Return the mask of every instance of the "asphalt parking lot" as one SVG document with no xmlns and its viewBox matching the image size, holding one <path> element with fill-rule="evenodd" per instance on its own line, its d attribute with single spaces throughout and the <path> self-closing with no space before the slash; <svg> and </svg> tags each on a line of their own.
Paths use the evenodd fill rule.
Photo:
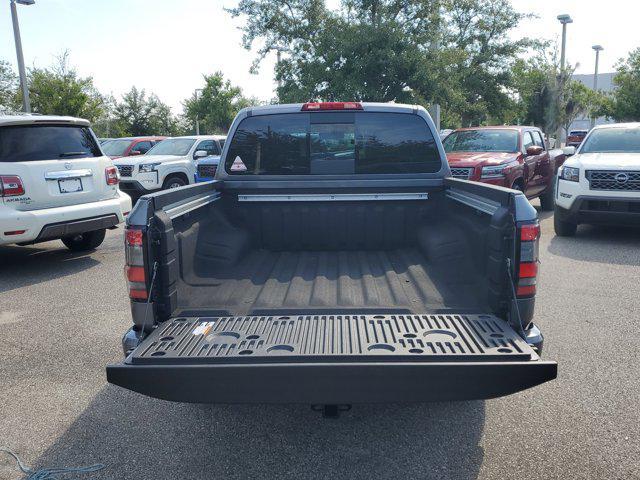
<svg viewBox="0 0 640 480">
<path fill-rule="evenodd" d="M 103 246 L 91 254 L 71 254 L 58 241 L 27 247 L 0 247 L 0 445 L 14 450 L 27 464 L 42 467 L 106 464 L 105 470 L 77 478 L 196 479 L 204 478 L 381 479 L 569 478 L 616 479 L 640 478 L 640 336 L 637 329 L 640 318 L 640 230 L 580 227 L 577 238 L 554 237 L 552 216 L 541 214 L 543 231 L 540 251 L 541 271 L 536 320 L 546 334 L 545 357 L 559 361 L 559 379 L 528 391 L 498 400 L 414 405 L 357 406 L 336 420 L 325 420 L 305 406 L 212 406 L 176 404 L 148 398 L 106 384 L 104 365 L 121 359 L 120 338 L 131 322 L 123 273 L 122 230 L 110 231 Z M 12 459 L 0 456 L 0 478 L 21 478 Z"/>
</svg>

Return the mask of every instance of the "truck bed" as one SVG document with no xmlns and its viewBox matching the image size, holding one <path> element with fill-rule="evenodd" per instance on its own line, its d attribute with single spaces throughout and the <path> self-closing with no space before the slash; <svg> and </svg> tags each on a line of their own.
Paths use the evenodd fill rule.
<svg viewBox="0 0 640 480">
<path fill-rule="evenodd" d="M 390 250 L 310 251 L 283 251 L 277 252 L 261 249 L 254 249 L 246 253 L 237 263 L 220 269 L 211 277 L 203 277 L 188 271 L 179 287 L 184 301 L 181 306 L 186 309 L 205 309 L 225 315 L 267 314 L 276 312 L 317 313 L 328 310 L 344 312 L 372 310 L 381 313 L 414 313 L 437 312 L 453 309 L 457 311 L 487 311 L 480 298 L 486 298 L 486 291 L 480 279 L 470 273 L 462 256 L 463 248 L 453 249 L 454 253 L 438 262 L 430 262 L 418 248 L 407 247 Z"/>
</svg>

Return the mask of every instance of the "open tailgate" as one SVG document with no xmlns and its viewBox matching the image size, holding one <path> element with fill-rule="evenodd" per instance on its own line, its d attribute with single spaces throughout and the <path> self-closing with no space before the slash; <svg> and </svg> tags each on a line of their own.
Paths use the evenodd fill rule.
<svg viewBox="0 0 640 480">
<path fill-rule="evenodd" d="M 506 322 L 492 315 L 449 315 L 311 315 L 177 318 L 166 321 L 153 331 L 122 363 L 107 366 L 107 378 L 110 383 L 150 396 L 173 401 L 207 403 L 286 403 L 341 404 L 384 402 L 412 402 L 481 399 L 502 396 L 526 389 L 556 378 L 557 363 L 542 361 L 534 351 Z"/>
</svg>

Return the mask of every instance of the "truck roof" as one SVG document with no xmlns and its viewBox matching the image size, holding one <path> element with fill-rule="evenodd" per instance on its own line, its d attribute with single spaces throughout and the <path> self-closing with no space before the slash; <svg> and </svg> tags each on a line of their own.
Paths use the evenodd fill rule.
<svg viewBox="0 0 640 480">
<path fill-rule="evenodd" d="M 297 113 L 302 111 L 304 103 L 299 103 L 295 104 L 268 105 L 247 107 L 241 111 L 249 115 L 260 115 L 290 113 Z M 392 103 L 368 102 L 355 102 L 361 105 L 363 111 L 384 112 L 411 113 L 415 112 L 418 108 L 422 108 L 417 105 L 413 105 Z"/>
<path fill-rule="evenodd" d="M 512 130 L 521 131 L 533 129 L 539 130 L 539 128 L 534 126 L 515 125 L 497 125 L 493 126 L 487 126 L 469 127 L 459 128 L 454 131 L 463 131 L 484 130 Z"/>
<path fill-rule="evenodd" d="M 0 115 L 0 126 L 16 125 L 56 123 L 57 124 L 64 123 L 83 126 L 89 126 L 90 124 L 89 120 L 67 116 L 43 115 L 20 114 L 22 115 Z"/>
</svg>

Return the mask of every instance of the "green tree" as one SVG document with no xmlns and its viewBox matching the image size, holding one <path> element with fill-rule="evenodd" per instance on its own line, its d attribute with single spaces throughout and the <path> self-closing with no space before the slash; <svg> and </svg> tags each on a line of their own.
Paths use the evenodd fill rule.
<svg viewBox="0 0 640 480">
<path fill-rule="evenodd" d="M 609 116 L 618 121 L 640 121 L 640 48 L 635 48 L 626 59 L 620 60 L 616 66 L 617 73 L 614 78 L 614 83 L 616 87 L 609 102 L 603 102 L 603 107 L 601 110 Z"/>
<path fill-rule="evenodd" d="M 144 89 L 140 90 L 134 86 L 130 91 L 123 95 L 121 102 L 116 102 L 113 111 L 113 127 L 118 136 L 128 135 L 132 136 L 155 135 L 175 135 L 177 131 L 177 121 L 168 105 L 164 104 L 155 94 L 147 95 Z"/>
<path fill-rule="evenodd" d="M 211 75 L 204 75 L 204 86 L 198 97 L 193 96 L 183 100 L 184 115 L 194 125 L 197 117 L 200 127 L 200 134 L 211 134 L 227 132 L 234 118 L 240 109 L 257 103 L 256 99 L 250 99 L 243 96 L 242 91 L 239 87 L 234 87 L 229 80 L 225 80 L 222 72 L 217 72 Z"/>
<path fill-rule="evenodd" d="M 19 109 L 19 106 L 17 96 L 17 92 L 19 84 L 17 76 L 9 63 L 3 60 L 0 60 L 0 111 L 13 111 Z"/>
<path fill-rule="evenodd" d="M 323 0 L 240 0 L 237 7 L 229 10 L 232 16 L 245 18 L 243 45 L 248 49 L 260 44 L 254 70 L 269 52 L 280 51 L 285 55 L 276 68 L 276 77 L 280 85 L 277 91 L 279 101 L 337 100 L 388 101 L 428 104 L 441 103 L 447 124 L 471 124 L 501 117 L 512 101 L 507 92 L 511 82 L 510 70 L 518 55 L 533 43 L 527 39 L 512 41 L 508 35 L 526 15 L 516 12 L 508 0 L 343 0 L 336 10 L 328 9 Z"/>
<path fill-rule="evenodd" d="M 68 52 L 64 52 L 50 68 L 34 68 L 29 71 L 29 94 L 33 112 L 44 114 L 63 115 L 85 118 L 92 121 L 100 117 L 103 112 L 103 98 L 94 85 L 91 77 L 80 77 L 74 68 L 69 66 L 68 59 Z"/>
</svg>

